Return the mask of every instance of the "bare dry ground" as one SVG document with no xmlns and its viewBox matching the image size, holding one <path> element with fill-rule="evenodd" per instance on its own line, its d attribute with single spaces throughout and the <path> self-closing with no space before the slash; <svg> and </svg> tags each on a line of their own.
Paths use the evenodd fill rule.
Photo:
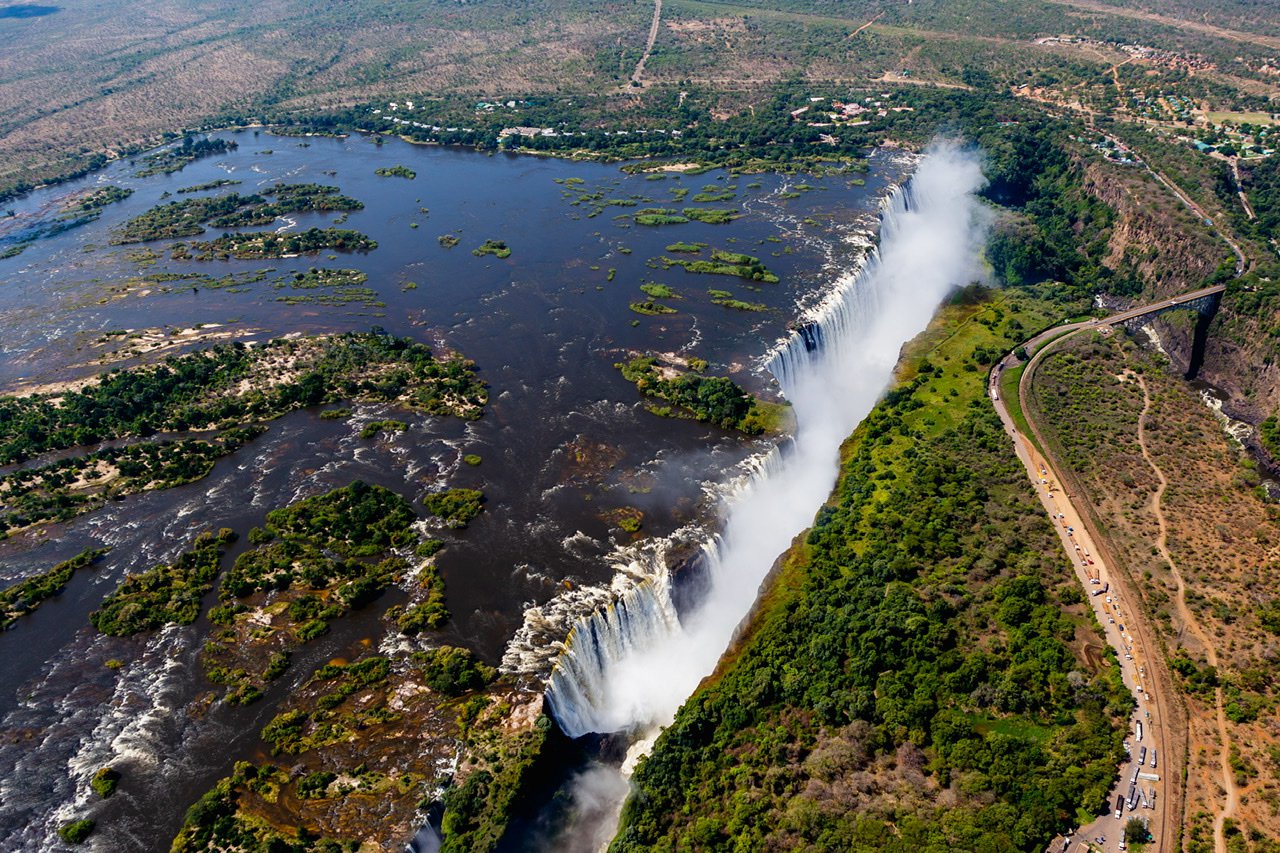
<svg viewBox="0 0 1280 853">
<path fill-rule="evenodd" d="M 1250 839 L 1280 838 L 1280 677 L 1280 624 L 1268 617 L 1277 603 L 1272 580 L 1280 561 L 1280 513 L 1258 495 L 1256 474 L 1196 390 L 1170 370 L 1167 359 L 1118 334 L 1109 339 L 1083 340 L 1048 358 L 1038 377 L 1037 401 L 1064 461 L 1072 467 L 1114 549 L 1144 597 L 1145 608 L 1160 632 L 1190 718 L 1183 848 L 1191 853 L 1214 849 L 1213 824 L 1226 805 L 1223 758 L 1239 798 L 1225 825 L 1228 839 L 1240 832 L 1231 849 L 1252 850 Z M 1160 513 L 1167 527 L 1167 549 L 1173 565 L 1158 550 Z M 1185 607 L 1180 606 L 1175 567 L 1186 584 Z M 1162 474 L 1168 483 L 1158 501 L 1153 500 Z M 1221 686 L 1222 721 L 1219 717 L 1217 684 Z M 1143 418 L 1143 442 L 1139 443 L 1138 418 Z"/>
<path fill-rule="evenodd" d="M 239 113 L 249 116 L 266 107 L 331 107 L 360 102 L 385 93 L 452 89 L 486 93 L 555 91 L 567 81 L 589 84 L 600 73 L 595 54 L 637 34 L 641 43 L 652 7 L 598 0 L 567 4 L 502 2 L 473 4 L 417 0 L 323 4 L 292 0 L 190 2 L 186 0 L 147 0 L 129 5 L 127 13 L 108 0 L 67 0 L 56 14 L 30 19 L 0 18 L 0 187 L 22 180 L 39 180 L 73 167 L 84 155 L 158 140 L 161 134 Z"/>
</svg>

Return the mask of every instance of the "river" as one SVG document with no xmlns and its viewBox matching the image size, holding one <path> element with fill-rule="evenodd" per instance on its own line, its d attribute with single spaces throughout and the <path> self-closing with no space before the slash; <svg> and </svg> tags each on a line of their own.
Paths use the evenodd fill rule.
<svg viewBox="0 0 1280 853">
<path fill-rule="evenodd" d="M 907 158 L 877 153 L 866 173 L 825 177 L 625 175 L 616 166 L 430 147 L 364 137 L 295 139 L 249 130 L 224 135 L 240 143 L 236 151 L 198 161 L 175 174 L 136 178 L 129 162 L 13 202 L 14 221 L 0 220 L 0 249 L 22 228 L 48 221 L 67 195 L 107 184 L 135 190 L 93 222 L 31 243 L 17 256 L 0 260 L 1 387 L 64 380 L 94 372 L 124 330 L 176 329 L 209 323 L 247 339 L 382 327 L 474 358 L 493 398 L 484 418 L 471 424 L 414 415 L 409 431 L 375 443 L 357 438 L 359 426 L 388 412 L 362 406 L 351 421 L 324 421 L 308 410 L 275 421 L 266 435 L 220 462 L 206 479 L 180 488 L 136 496 L 60 525 L 39 528 L 0 544 L 0 583 L 6 585 L 93 545 L 112 544 L 112 554 L 0 639 L 0 836 L 6 849 L 55 849 L 54 828 L 92 803 L 98 825 L 91 849 L 166 849 L 186 808 L 237 760 L 261 754 L 257 733 L 289 690 L 318 663 L 379 640 L 376 613 L 351 616 L 297 657 L 293 669 L 261 702 L 243 709 L 199 704 L 204 685 L 194 658 L 209 628 L 206 622 L 129 640 L 102 637 L 88 627 L 87 616 L 124 575 L 173 556 L 200 530 L 223 525 L 246 529 L 270 509 L 361 477 L 411 496 L 443 484 L 483 488 L 489 508 L 439 556 L 453 620 L 434 640 L 471 648 L 496 665 L 516 646 L 536 655 L 544 674 L 569 624 L 585 615 L 579 600 L 540 631 L 529 631 L 529 607 L 555 608 L 565 586 L 598 591 L 612 584 L 618 564 L 654 556 L 671 537 L 692 545 L 715 527 L 717 501 L 768 455 L 768 445 L 693 422 L 654 417 L 612 365 L 637 350 L 695 355 L 755 391 L 775 387 L 764 363 L 793 322 L 818 306 L 842 272 L 861 265 L 883 200 L 911 166 Z M 380 246 L 367 255 L 202 263 L 171 260 L 162 242 L 147 253 L 109 243 L 118 225 L 190 185 L 238 179 L 241 193 L 282 181 L 332 184 L 365 204 L 341 225 L 369 234 Z M 653 261 L 679 240 L 760 256 L 782 282 L 749 290 L 738 280 L 662 269 Z M 680 209 L 679 188 L 737 195 L 710 206 L 740 208 L 745 215 L 726 226 L 697 223 L 645 228 L 617 218 L 634 208 L 593 205 L 590 195 Z M 282 302 L 270 279 L 313 266 L 356 268 L 368 274 L 372 299 L 342 305 Z M 668 284 L 677 314 L 644 317 L 629 310 L 642 282 Z M 246 274 L 269 269 L 265 280 L 219 289 L 164 279 L 164 273 Z M 98 804 L 87 791 L 88 776 L 105 763 L 123 768 L 128 781 L 114 798 Z M 610 525 L 606 514 L 623 506 L 646 513 L 639 540 Z M 766 307 L 761 312 L 738 312 L 710 302 L 713 287 Z M 513 251 L 506 261 L 470 253 L 486 239 L 504 240 Z M 271 227 L 325 226 L 334 214 L 306 214 Z M 416 179 L 375 176 L 375 168 L 411 167 Z M 437 236 L 457 235 L 460 245 L 445 249 Z M 460 463 L 471 452 L 484 459 L 477 468 Z M 112 657 L 129 662 L 122 670 L 104 666 Z"/>
</svg>

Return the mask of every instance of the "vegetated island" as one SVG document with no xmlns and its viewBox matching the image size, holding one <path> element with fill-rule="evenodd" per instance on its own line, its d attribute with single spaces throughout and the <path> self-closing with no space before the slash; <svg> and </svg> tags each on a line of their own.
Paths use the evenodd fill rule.
<svg viewBox="0 0 1280 853">
<path fill-rule="evenodd" d="M 380 167 L 375 170 L 375 175 L 386 177 L 399 177 L 412 180 L 416 178 L 417 173 L 413 170 L 407 167 L 400 165 L 396 165 L 391 167 Z"/>
<path fill-rule="evenodd" d="M 681 224 L 691 221 L 713 224 L 726 224 L 740 217 L 741 213 L 738 209 L 685 207 L 679 211 L 671 208 L 642 208 L 632 216 L 636 224 L 653 226 Z"/>
<path fill-rule="evenodd" d="M 422 502 L 428 513 L 442 520 L 447 527 L 455 529 L 465 528 L 483 510 L 484 496 L 480 490 L 461 488 L 454 488 L 440 492 L 430 493 L 422 497 Z"/>
<path fill-rule="evenodd" d="M 677 265 L 689 273 L 725 275 L 767 283 L 779 283 L 779 277 L 768 269 L 758 257 L 716 249 L 712 249 L 709 260 L 698 259 L 694 260 L 663 256 L 657 259 L 665 270 Z M 679 251 L 687 253 L 699 253 L 696 249 L 683 248 Z"/>
<path fill-rule="evenodd" d="M 632 311 L 640 314 L 653 316 L 678 313 L 676 309 L 662 303 L 657 302 L 651 300 L 634 301 L 630 303 L 628 307 Z"/>
<path fill-rule="evenodd" d="M 95 188 L 84 194 L 75 197 L 68 210 L 68 214 L 93 214 L 94 218 L 100 214 L 101 209 L 109 205 L 125 200 L 133 195 L 134 189 L 108 185 Z"/>
<path fill-rule="evenodd" d="M 472 254 L 476 256 L 492 255 L 503 260 L 511 255 L 511 250 L 504 241 L 488 239 L 482 245 L 477 248 L 472 250 Z M 446 242 L 444 238 L 440 239 L 441 244 L 447 246 L 454 245 Z"/>
<path fill-rule="evenodd" d="M 15 257 L 23 252 L 28 245 L 40 239 L 52 237 L 93 221 L 100 217 L 105 207 L 128 198 L 133 194 L 133 190 L 114 186 L 105 186 L 71 194 L 59 202 L 59 213 L 36 222 L 16 234 L 5 237 L 0 242 L 0 259 Z M 4 220 L 7 216 L 0 216 L 0 221 Z M 3 241 L 12 241 L 5 245 Z"/>
<path fill-rule="evenodd" d="M 278 184 L 248 195 L 234 193 L 213 197 L 195 197 L 161 204 L 131 219 L 118 229 L 110 241 L 115 244 L 126 244 L 193 236 L 203 233 L 206 225 L 221 229 L 229 229 L 268 224 L 288 213 L 343 211 L 354 211 L 365 207 L 360 201 L 341 195 L 337 187 L 313 184 Z"/>
<path fill-rule="evenodd" d="M 176 190 L 177 194 L 189 194 L 213 190 L 225 187 L 239 185 L 242 183 L 240 180 L 223 178 L 204 183 L 183 188 Z"/>
<path fill-rule="evenodd" d="M 0 591 L 0 630 L 9 628 L 21 617 L 35 610 L 44 601 L 59 594 L 71 579 L 76 570 L 92 565 L 111 549 L 103 548 L 86 550 L 44 572 L 22 580 Z"/>
<path fill-rule="evenodd" d="M 271 341 L 255 347 L 236 342 L 126 370 L 116 369 L 76 390 L 0 397 L 0 465 L 19 463 L 48 454 L 74 454 L 0 475 L 0 538 L 37 522 L 65 520 L 119 496 L 191 482 L 207 474 L 215 461 L 263 432 L 267 421 L 293 409 L 351 399 L 389 403 L 434 414 L 476 419 L 488 397 L 470 362 L 455 354 L 438 359 L 426 346 L 378 332 Z M 90 451 L 87 446 L 120 439 L 131 441 Z M 206 431 L 199 438 L 183 435 L 192 430 Z"/>
<path fill-rule="evenodd" d="M 670 405 L 663 406 L 648 402 L 645 407 L 651 412 L 660 416 L 689 418 L 752 435 L 781 431 L 790 417 L 787 404 L 768 402 L 754 397 L 728 378 L 704 376 L 691 370 L 683 370 L 669 362 L 660 362 L 656 356 L 642 356 L 614 365 L 644 396 L 664 401 Z"/>
<path fill-rule="evenodd" d="M 307 850 L 353 850 L 371 837 L 390 845 L 413 835 L 419 809 L 442 796 L 450 850 L 490 849 L 505 829 L 512 803 L 524 793 L 552 722 L 542 714 L 542 695 L 516 686 L 465 649 L 446 645 L 419 652 L 405 645 L 386 655 L 367 655 L 354 661 L 335 660 L 316 668 L 261 730 L 261 738 L 281 761 L 242 762 L 189 809 L 173 851 L 291 846 L 296 835 L 280 825 L 311 827 Z M 372 605 L 394 583 L 409 592 L 409 604 L 388 607 L 382 617 L 405 635 L 438 628 L 447 620 L 442 581 L 431 559 L 445 543 L 419 537 L 410 503 L 388 490 L 358 482 L 268 513 L 264 526 L 248 532 L 254 547 L 240 556 L 222 578 L 218 605 L 208 613 L 214 629 L 199 658 L 210 681 L 225 688 L 224 702 L 250 703 L 293 665 L 293 651 L 327 632 L 330 621 L 351 610 Z M 126 580 L 93 617 L 98 628 L 122 635 L 197 618 L 201 596 L 210 589 L 232 531 L 204 533 L 177 562 Z M 367 806 L 372 796 L 380 806 L 372 814 Z"/>
<path fill-rule="evenodd" d="M 248 532 L 253 548 L 240 555 L 219 586 L 219 605 L 209 612 L 211 621 L 218 626 L 200 656 L 209 680 L 227 687 L 225 700 L 238 705 L 256 700 L 267 683 L 287 670 L 294 649 L 328 632 L 330 621 L 371 603 L 393 585 L 400 584 L 411 594 L 407 606 L 398 605 L 387 617 L 406 635 L 441 627 L 447 619 L 443 580 L 431 559 L 444 543 L 420 538 L 413 526 L 419 519 L 406 499 L 384 488 L 357 482 L 270 512 L 263 526 Z"/>
<path fill-rule="evenodd" d="M 136 177 L 148 177 L 152 175 L 173 173 L 179 171 L 189 164 L 201 158 L 226 153 L 236 149 L 239 145 L 233 141 L 216 138 L 197 139 L 187 135 L 180 146 L 166 149 L 142 158 L 141 163 L 143 168 L 136 173 Z"/>
<path fill-rule="evenodd" d="M 321 229 L 314 227 L 301 232 L 229 233 L 210 241 L 196 241 L 189 244 L 178 243 L 173 246 L 171 256 L 176 260 L 208 260 L 285 258 L 299 255 L 314 254 L 327 249 L 344 252 L 368 252 L 378 247 L 377 242 L 355 230 L 332 228 Z"/>
<path fill-rule="evenodd" d="M 367 274 L 358 270 L 317 268 L 313 267 L 305 271 L 297 271 L 291 276 L 275 279 L 272 283 L 273 289 L 295 291 L 276 296 L 276 301 L 291 305 L 306 304 L 319 304 L 336 306 L 357 303 L 373 308 L 382 308 L 386 305 L 372 288 L 365 286 L 368 279 Z"/>
<path fill-rule="evenodd" d="M 260 732 L 273 758 L 237 762 L 231 775 L 219 781 L 190 808 L 171 849 L 176 853 L 221 849 L 299 849 L 293 826 L 308 826 L 307 851 L 354 850 L 374 839 L 380 847 L 400 846 L 418 830 L 419 809 L 443 799 L 444 852 L 491 850 L 504 832 L 514 803 L 528 793 L 551 722 L 542 712 L 541 695 L 514 686 L 465 649 L 446 645 L 426 651 L 402 650 L 319 666 Z"/>
<path fill-rule="evenodd" d="M 715 289 L 709 289 L 707 292 L 713 304 L 737 310 L 751 312 L 758 312 L 766 310 L 767 306 L 761 303 L 751 303 L 734 298 L 730 291 Z"/>
</svg>

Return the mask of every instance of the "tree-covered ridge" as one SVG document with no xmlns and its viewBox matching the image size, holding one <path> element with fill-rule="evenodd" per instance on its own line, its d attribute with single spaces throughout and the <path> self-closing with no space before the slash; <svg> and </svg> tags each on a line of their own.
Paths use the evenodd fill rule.
<svg viewBox="0 0 1280 853">
<path fill-rule="evenodd" d="M 224 551 L 237 538 L 232 530 L 224 528 L 216 533 L 207 531 L 197 536 L 191 548 L 180 555 L 173 563 L 159 565 L 138 575 L 130 575 L 104 600 L 101 608 L 90 615 L 90 622 L 101 632 L 115 636 L 126 636 L 172 624 L 189 625 L 200 615 L 202 598 L 213 586 Z"/>
<path fill-rule="evenodd" d="M 915 377 L 888 394 L 846 444 L 837 490 L 803 543 L 786 555 L 746 638 L 712 682 L 690 699 L 640 769 L 614 850 L 826 849 L 855 851 L 1038 850 L 1058 832 L 1075 825 L 1077 812 L 1102 809 L 1119 759 L 1123 717 L 1132 703 L 1113 665 L 1095 669 L 1072 653 L 1079 636 L 1096 632 L 1074 581 L 988 403 L 976 354 L 1016 336 L 1001 312 L 985 304 L 961 333 L 914 366 Z M 938 400 L 951 400 L 952 417 L 938 418 Z"/>
<path fill-rule="evenodd" d="M 644 395 L 671 403 L 666 407 L 649 405 L 650 411 L 663 416 L 688 417 L 752 435 L 758 435 L 779 428 L 781 417 L 780 406 L 759 400 L 726 377 L 709 377 L 659 364 L 654 356 L 639 356 L 624 364 L 614 365 Z"/>
<path fill-rule="evenodd" d="M 210 428 L 252 420 L 270 419 L 300 407 L 348 399 L 392 402 L 436 414 L 475 419 L 488 397 L 470 362 L 456 356 L 437 358 L 427 346 L 376 331 L 309 338 L 277 339 L 255 347 L 238 342 L 165 359 L 158 364 L 111 371 L 78 391 L 0 397 L 0 464 L 19 462 L 40 454 L 122 437 L 147 436 L 157 432 Z"/>
<path fill-rule="evenodd" d="M 164 203 L 128 220 L 111 239 L 114 244 L 125 244 L 193 236 L 203 233 L 206 226 L 223 229 L 269 224 L 285 214 L 303 212 L 350 211 L 362 209 L 362 202 L 340 194 L 337 187 L 313 184 L 285 184 L 281 183 L 248 195 L 234 193 L 213 197 L 197 197 Z"/>
<path fill-rule="evenodd" d="M 91 565 L 105 555 L 109 549 L 89 549 L 68 560 L 62 562 L 47 571 L 21 581 L 0 591 L 0 630 L 8 628 L 22 616 L 34 610 L 45 600 L 59 594 L 72 577 L 76 570 Z"/>
</svg>

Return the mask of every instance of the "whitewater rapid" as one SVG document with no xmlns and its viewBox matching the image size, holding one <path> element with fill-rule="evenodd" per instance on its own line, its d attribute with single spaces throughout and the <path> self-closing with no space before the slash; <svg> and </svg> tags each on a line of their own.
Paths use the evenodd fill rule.
<svg viewBox="0 0 1280 853">
<path fill-rule="evenodd" d="M 985 185 L 979 153 L 950 141 L 933 145 L 910 180 L 886 201 L 881 214 L 880 243 L 860 268 L 840 277 L 806 323 L 775 350 L 767 365 L 795 410 L 795 439 L 773 451 L 722 505 L 723 531 L 703 546 L 709 577 L 705 595 L 689 612 L 677 614 L 665 565 L 660 560 L 647 561 L 642 582 L 624 584 L 619 595 L 577 621 L 550 672 L 546 696 L 555 719 L 569 736 L 625 731 L 641 742 L 670 721 L 701 679 L 711 672 L 758 595 L 759 587 L 779 555 L 807 528 L 836 483 L 839 445 L 868 413 L 891 380 L 902 345 L 924 329 L 939 304 L 951 290 L 983 277 L 981 253 L 990 216 L 975 194 Z"/>
</svg>

